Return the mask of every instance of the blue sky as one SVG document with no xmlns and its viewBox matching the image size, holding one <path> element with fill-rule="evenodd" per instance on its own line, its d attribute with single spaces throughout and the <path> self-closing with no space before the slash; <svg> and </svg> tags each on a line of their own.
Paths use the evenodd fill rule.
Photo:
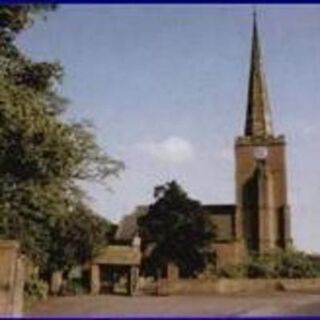
<svg viewBox="0 0 320 320">
<path fill-rule="evenodd" d="M 234 203 L 234 138 L 243 132 L 247 90 L 252 22 L 252 6 L 242 5 L 62 5 L 59 10 L 49 15 L 48 21 L 39 21 L 19 38 L 19 45 L 36 60 L 58 60 L 64 65 L 66 74 L 61 91 L 71 102 L 68 117 L 75 119 L 88 118 L 93 122 L 99 142 L 108 153 L 123 160 L 127 167 L 119 179 L 110 181 L 112 193 L 99 186 L 87 185 L 90 201 L 99 213 L 114 221 L 131 212 L 137 204 L 150 203 L 154 186 L 176 178 L 193 197 L 205 203 Z M 287 141 L 289 196 L 292 213 L 292 230 L 296 246 L 301 249 L 320 252 L 319 230 L 320 226 L 319 200 L 320 196 L 320 132 L 318 126 L 320 114 L 320 5 L 269 5 L 258 7 L 258 21 L 274 125 L 276 134 L 285 133 Z"/>
</svg>

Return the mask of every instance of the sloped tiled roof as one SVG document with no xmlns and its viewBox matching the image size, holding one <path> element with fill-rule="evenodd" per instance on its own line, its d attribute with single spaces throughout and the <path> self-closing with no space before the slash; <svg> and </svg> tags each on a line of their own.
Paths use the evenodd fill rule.
<svg viewBox="0 0 320 320">
<path fill-rule="evenodd" d="M 132 214 L 127 215 L 123 217 L 119 224 L 119 226 L 116 232 L 115 236 L 115 240 L 118 241 L 131 241 L 137 233 L 138 229 L 137 221 L 139 217 L 140 217 L 146 214 L 148 209 L 148 206 L 138 206 Z"/>
</svg>

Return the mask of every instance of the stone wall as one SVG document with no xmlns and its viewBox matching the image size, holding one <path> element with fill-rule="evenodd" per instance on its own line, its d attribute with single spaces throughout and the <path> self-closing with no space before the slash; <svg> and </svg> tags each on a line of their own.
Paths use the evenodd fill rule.
<svg viewBox="0 0 320 320">
<path fill-rule="evenodd" d="M 22 257 L 19 252 L 19 246 L 17 242 L 13 241 L 0 241 L 0 316 L 21 316 L 23 308 L 23 299 L 24 277 L 24 262 Z"/>
<path fill-rule="evenodd" d="M 201 279 L 181 279 L 174 281 L 160 280 L 159 293 L 162 295 L 176 295 L 209 294 L 221 294 L 244 293 L 283 291 L 315 291 L 320 292 L 320 278 L 315 279 L 219 279 L 215 280 Z"/>
<path fill-rule="evenodd" d="M 218 242 L 213 244 L 213 248 L 215 252 L 217 260 L 217 267 L 220 268 L 227 265 L 237 264 L 240 262 L 244 255 L 243 244 L 238 241 L 239 242 L 233 241 L 235 242 Z"/>
</svg>

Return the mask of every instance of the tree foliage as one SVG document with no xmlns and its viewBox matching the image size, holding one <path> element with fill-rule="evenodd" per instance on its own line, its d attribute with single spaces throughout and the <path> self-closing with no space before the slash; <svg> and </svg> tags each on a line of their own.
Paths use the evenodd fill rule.
<svg viewBox="0 0 320 320">
<path fill-rule="evenodd" d="M 0 5 L 0 177 L 0 234 L 2 238 L 13 238 L 19 240 L 23 250 L 44 270 L 48 270 L 48 263 L 61 267 L 61 263 L 54 258 L 57 254 L 57 238 L 62 249 L 64 245 L 68 250 L 59 252 L 59 259 L 67 265 L 83 261 L 85 257 L 89 258 L 95 250 L 94 242 L 101 243 L 106 234 L 102 220 L 93 214 L 85 202 L 83 194 L 79 186 L 79 181 L 88 180 L 104 183 L 108 181 L 109 176 L 116 175 L 124 165 L 101 150 L 90 127 L 85 122 L 73 123 L 65 121 L 62 116 L 66 106 L 66 99 L 58 95 L 57 90 L 63 75 L 63 68 L 59 63 L 35 62 L 24 54 L 16 45 L 15 40 L 21 31 L 31 26 L 37 16 L 55 9 L 55 5 L 27 5 Z"/>
<path fill-rule="evenodd" d="M 53 229 L 52 238 L 55 240 L 51 242 L 51 250 L 52 254 L 50 258 L 49 264 L 50 270 L 70 270 L 72 266 L 79 264 L 83 264 L 89 261 L 106 244 L 112 225 L 103 218 L 97 215 L 89 208 L 81 202 L 76 205 L 76 210 L 63 215 Z"/>
<path fill-rule="evenodd" d="M 212 239 L 214 232 L 212 224 L 203 212 L 201 204 L 197 201 L 189 198 L 186 192 L 179 186 L 177 182 L 173 181 L 164 185 L 156 187 L 154 191 L 155 202 L 149 206 L 148 213 L 140 218 L 138 222 L 143 243 L 145 247 L 150 246 L 154 248 L 151 253 L 146 262 L 147 267 L 156 272 L 155 269 L 165 267 L 169 261 L 177 264 L 183 276 L 192 276 L 204 268 L 209 257 L 209 244 Z"/>
</svg>

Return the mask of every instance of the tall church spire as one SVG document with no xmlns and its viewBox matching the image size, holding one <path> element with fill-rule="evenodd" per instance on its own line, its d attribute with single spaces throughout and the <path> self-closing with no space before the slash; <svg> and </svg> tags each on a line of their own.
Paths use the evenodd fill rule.
<svg viewBox="0 0 320 320">
<path fill-rule="evenodd" d="M 253 27 L 252 44 L 251 55 L 250 72 L 247 107 L 245 130 L 245 136 L 264 137 L 272 135 L 272 128 L 271 115 L 267 92 L 267 88 L 263 70 L 261 52 L 259 41 L 258 29 L 257 24 L 256 13 L 254 10 L 253 17 Z"/>
</svg>

